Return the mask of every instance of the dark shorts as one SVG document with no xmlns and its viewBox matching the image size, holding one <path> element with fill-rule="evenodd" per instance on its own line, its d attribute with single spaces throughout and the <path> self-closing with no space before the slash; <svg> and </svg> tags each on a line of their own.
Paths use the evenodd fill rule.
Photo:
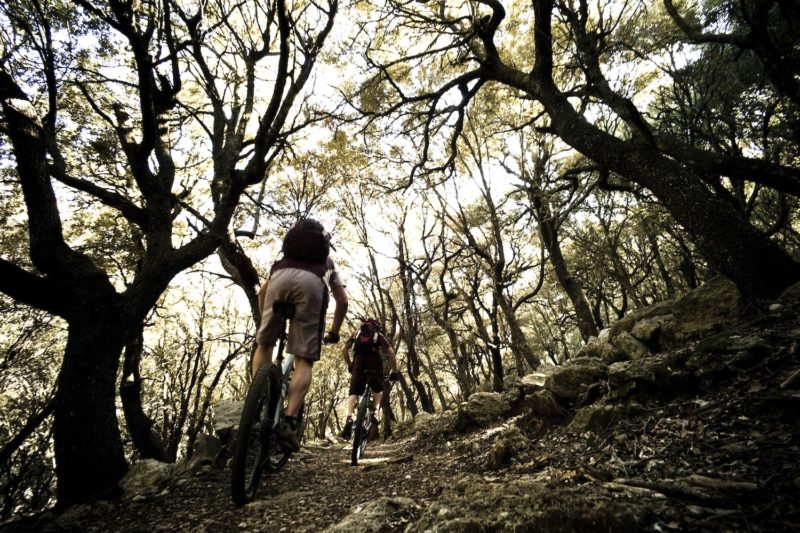
<svg viewBox="0 0 800 533">
<path fill-rule="evenodd" d="M 368 382 L 373 392 L 382 392 L 384 387 L 383 366 L 382 361 L 380 357 L 356 357 L 354 361 L 349 390 L 349 395 L 360 395 L 364 393 Z M 364 370 L 370 370 L 369 374 Z"/>
</svg>

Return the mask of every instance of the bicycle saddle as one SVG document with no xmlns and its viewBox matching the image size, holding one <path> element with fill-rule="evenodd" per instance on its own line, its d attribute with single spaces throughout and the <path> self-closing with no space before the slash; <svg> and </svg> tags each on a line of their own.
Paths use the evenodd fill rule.
<svg viewBox="0 0 800 533">
<path fill-rule="evenodd" d="M 275 301 L 272 306 L 273 312 L 288 319 L 293 318 L 295 311 L 295 305 L 293 302 L 283 301 Z"/>
</svg>

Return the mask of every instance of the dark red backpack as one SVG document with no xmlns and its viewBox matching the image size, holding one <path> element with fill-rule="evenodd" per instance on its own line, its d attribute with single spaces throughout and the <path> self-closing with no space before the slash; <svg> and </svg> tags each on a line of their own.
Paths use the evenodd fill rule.
<svg viewBox="0 0 800 533">
<path fill-rule="evenodd" d="M 329 255 L 330 245 L 328 239 L 324 233 L 322 225 L 313 220 L 309 219 L 300 221 L 291 228 L 287 233 L 284 239 L 282 249 L 285 257 L 296 260 L 311 263 L 325 263 Z"/>
<path fill-rule="evenodd" d="M 362 324 L 359 331 L 355 336 L 353 350 L 356 355 L 364 356 L 377 355 L 379 352 L 380 327 L 377 321 L 373 319 L 367 319 Z"/>
</svg>

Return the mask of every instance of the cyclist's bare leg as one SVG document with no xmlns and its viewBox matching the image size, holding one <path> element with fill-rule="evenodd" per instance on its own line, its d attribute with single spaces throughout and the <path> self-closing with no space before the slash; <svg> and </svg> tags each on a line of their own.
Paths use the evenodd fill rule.
<svg viewBox="0 0 800 533">
<path fill-rule="evenodd" d="M 376 418 L 378 418 L 378 413 L 379 413 L 382 396 L 382 392 L 374 392 L 373 395 L 373 402 L 374 410 Z"/>
<path fill-rule="evenodd" d="M 307 359 L 300 357 L 295 357 L 294 369 L 287 393 L 288 398 L 287 401 L 286 415 L 294 417 L 298 414 L 311 383 L 313 362 Z"/>
<path fill-rule="evenodd" d="M 348 397 L 347 412 L 347 417 L 352 417 L 358 402 L 358 396 L 356 395 L 352 395 Z"/>
<path fill-rule="evenodd" d="M 263 364 L 271 362 L 274 345 L 268 346 L 263 346 L 259 344 L 256 349 L 253 356 L 252 362 L 251 375 L 254 377 L 258 370 Z"/>
</svg>

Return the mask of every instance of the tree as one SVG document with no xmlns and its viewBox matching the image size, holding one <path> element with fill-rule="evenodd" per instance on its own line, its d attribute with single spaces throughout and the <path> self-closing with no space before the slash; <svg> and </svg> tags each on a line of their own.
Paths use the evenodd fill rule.
<svg viewBox="0 0 800 533">
<path fill-rule="evenodd" d="M 1 296 L 0 301 L 0 400 L 0 501 L 0 517 L 6 518 L 29 510 L 42 510 L 52 498 L 52 456 L 48 456 L 52 431 L 52 413 L 54 406 L 55 383 L 57 366 L 51 359 L 52 352 L 63 348 L 64 326 L 61 321 L 41 311 L 24 307 Z"/>
<path fill-rule="evenodd" d="M 467 111 L 483 87 L 507 87 L 519 97 L 536 101 L 549 120 L 534 112 L 522 122 L 549 130 L 607 171 L 650 190 L 694 241 L 711 266 L 732 279 L 748 296 L 773 297 L 800 278 L 800 265 L 756 227 L 714 187 L 714 180 L 756 184 L 796 196 L 800 190 L 800 171 L 792 166 L 797 149 L 796 142 L 778 162 L 759 155 L 733 155 L 720 150 L 695 148 L 679 136 L 661 132 L 656 121 L 649 121 L 633 99 L 623 92 L 629 85 L 622 83 L 616 87 L 609 79 L 609 72 L 629 72 L 645 60 L 655 61 L 665 48 L 682 40 L 673 32 L 663 47 L 658 43 L 644 49 L 647 33 L 640 28 L 638 41 L 631 38 L 630 25 L 621 24 L 635 7 L 626 3 L 618 10 L 592 9 L 586 0 L 571 2 L 535 0 L 531 9 L 512 13 L 516 22 L 533 22 L 531 37 L 515 35 L 515 28 L 509 28 L 505 42 L 498 31 L 508 15 L 504 6 L 496 0 L 481 0 L 482 9 L 472 10 L 470 5 L 439 8 L 427 4 L 411 7 L 390 2 L 387 7 L 397 17 L 380 20 L 419 46 L 393 48 L 380 40 L 368 51 L 367 59 L 376 71 L 374 83 L 386 89 L 386 105 L 379 112 L 361 109 L 367 116 L 404 114 L 408 130 L 424 133 L 419 160 L 410 177 L 452 167 L 457 155 L 457 138 L 463 131 Z M 613 111 L 614 120 L 593 121 L 591 112 L 602 107 Z M 434 65 L 415 78 L 405 74 L 422 63 Z M 780 16 L 766 16 L 763 29 L 781 26 Z M 450 154 L 443 158 L 433 152 L 432 146 L 443 146 Z M 778 10 L 777 4 L 767 2 L 770 14 Z M 653 19 L 637 20 L 643 29 Z M 756 51 L 768 64 L 768 54 Z M 438 142 L 443 135 L 450 142 Z"/>
<path fill-rule="evenodd" d="M 15 300 L 64 318 L 68 325 L 68 335 L 55 398 L 54 425 L 58 504 L 65 505 L 113 491 L 127 468 L 116 417 L 115 384 L 122 348 L 134 340 L 140 325 L 175 275 L 209 255 L 228 238 L 228 225 L 246 188 L 266 180 L 271 163 L 285 147 L 288 136 L 310 122 L 289 119 L 331 29 L 338 6 L 336 0 L 314 5 L 289 5 L 283 0 L 184 5 L 170 0 L 143 2 L 113 0 L 107 4 L 76 0 L 77 9 L 61 2 L 0 2 L 3 26 L 15 29 L 2 35 L 5 53 L 0 61 L 0 104 L 2 108 L 2 134 L 12 148 L 11 160 L 27 214 L 30 264 L 0 259 L 0 290 Z M 137 269 L 124 282 L 111 276 L 100 261 L 64 231 L 71 214 L 65 207 L 65 197 L 114 213 L 135 253 Z"/>
</svg>

